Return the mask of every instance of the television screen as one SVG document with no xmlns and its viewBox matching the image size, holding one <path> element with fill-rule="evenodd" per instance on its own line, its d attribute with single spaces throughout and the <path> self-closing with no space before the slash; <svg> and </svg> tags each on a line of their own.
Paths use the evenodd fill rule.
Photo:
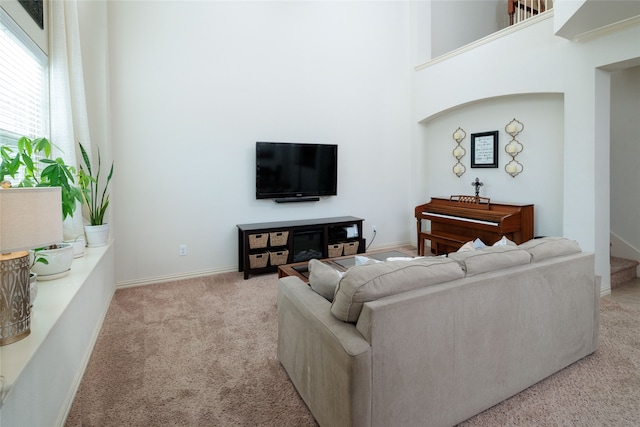
<svg viewBox="0 0 640 427">
<path fill-rule="evenodd" d="M 313 196 L 328 196 L 337 194 L 337 145 L 269 142 L 256 142 L 256 199 L 275 198 L 301 198 Z"/>
</svg>

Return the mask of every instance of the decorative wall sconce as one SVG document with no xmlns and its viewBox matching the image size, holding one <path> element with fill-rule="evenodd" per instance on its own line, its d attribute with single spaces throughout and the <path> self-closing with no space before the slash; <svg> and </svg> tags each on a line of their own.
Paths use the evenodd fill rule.
<svg viewBox="0 0 640 427">
<path fill-rule="evenodd" d="M 463 141 L 466 136 L 466 132 L 462 128 L 458 127 L 453 134 L 453 138 L 457 144 L 452 153 L 457 162 L 454 165 L 452 169 L 455 174 L 459 177 L 463 175 L 466 171 L 465 167 L 460 161 L 465 154 L 466 154 L 466 150 L 461 146 L 461 142 Z"/>
<path fill-rule="evenodd" d="M 513 120 L 506 125 L 505 129 L 506 133 L 512 137 L 510 141 L 506 144 L 505 149 L 506 153 L 511 156 L 511 160 L 505 165 L 505 171 L 514 178 L 523 171 L 523 165 L 515 159 L 522 152 L 524 147 L 515 137 L 524 130 L 524 124 L 514 118 Z"/>
</svg>

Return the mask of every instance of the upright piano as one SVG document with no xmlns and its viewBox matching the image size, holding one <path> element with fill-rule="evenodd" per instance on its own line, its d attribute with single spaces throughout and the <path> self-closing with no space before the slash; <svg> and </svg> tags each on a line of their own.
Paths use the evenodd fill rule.
<svg viewBox="0 0 640 427">
<path fill-rule="evenodd" d="M 430 240 L 431 251 L 437 255 L 456 251 L 467 242 L 480 238 L 485 244 L 490 245 L 498 241 L 504 236 L 518 245 L 533 238 L 534 210 L 534 204 L 511 204 L 491 202 L 489 198 L 475 196 L 455 195 L 448 198 L 431 198 L 430 202 L 415 207 L 415 215 L 417 222 L 418 253 L 424 256 L 425 248 L 425 240 Z M 423 231 L 423 220 L 430 221 L 430 231 Z"/>
</svg>

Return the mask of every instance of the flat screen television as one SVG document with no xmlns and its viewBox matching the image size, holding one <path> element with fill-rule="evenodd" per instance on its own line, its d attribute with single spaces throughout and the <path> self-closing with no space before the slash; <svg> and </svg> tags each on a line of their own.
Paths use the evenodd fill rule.
<svg viewBox="0 0 640 427">
<path fill-rule="evenodd" d="M 274 199 L 278 202 L 317 200 L 322 196 L 330 196 L 337 195 L 337 145 L 304 143 L 256 142 L 256 199 Z"/>
</svg>

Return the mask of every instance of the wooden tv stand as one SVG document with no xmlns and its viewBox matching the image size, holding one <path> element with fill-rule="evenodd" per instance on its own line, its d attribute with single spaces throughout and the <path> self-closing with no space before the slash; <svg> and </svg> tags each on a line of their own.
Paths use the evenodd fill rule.
<svg viewBox="0 0 640 427">
<path fill-rule="evenodd" d="M 335 251 L 341 249 L 348 252 L 359 253 L 365 253 L 365 240 L 363 236 L 363 219 L 349 216 L 327 218 L 243 224 L 238 224 L 238 271 L 244 272 L 244 279 L 248 279 L 250 274 L 276 272 L 279 265 L 289 264 L 308 260 L 312 258 L 323 259 L 335 256 Z"/>
</svg>

